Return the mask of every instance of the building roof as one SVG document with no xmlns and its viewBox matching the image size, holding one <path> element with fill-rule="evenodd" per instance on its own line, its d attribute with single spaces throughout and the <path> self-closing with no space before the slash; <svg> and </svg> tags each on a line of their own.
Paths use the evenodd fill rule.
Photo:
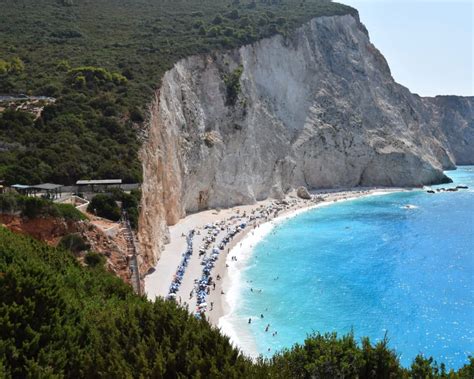
<svg viewBox="0 0 474 379">
<path fill-rule="evenodd" d="M 11 186 L 12 188 L 19 189 L 29 189 L 30 187 L 29 185 L 15 184 Z"/>
<path fill-rule="evenodd" d="M 122 179 L 108 179 L 104 180 L 78 180 L 76 183 L 76 185 L 101 185 L 118 184 L 122 184 Z"/>
<path fill-rule="evenodd" d="M 60 188 L 64 186 L 63 185 L 50 183 L 42 183 L 44 184 L 40 184 L 32 186 L 30 188 L 38 190 L 55 190 Z"/>
</svg>

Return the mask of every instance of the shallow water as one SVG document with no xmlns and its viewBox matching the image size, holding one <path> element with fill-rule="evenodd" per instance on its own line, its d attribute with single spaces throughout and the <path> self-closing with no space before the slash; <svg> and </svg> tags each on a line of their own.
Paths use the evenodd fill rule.
<svg viewBox="0 0 474 379">
<path fill-rule="evenodd" d="M 368 336 L 374 341 L 381 340 L 387 332 L 391 347 L 396 349 L 405 366 L 419 353 L 432 356 L 449 367 L 458 368 L 467 362 L 467 355 L 474 351 L 474 210 L 474 166 L 465 166 L 448 174 L 456 184 L 468 184 L 470 189 L 431 195 L 422 190 L 362 198 L 308 211 L 277 226 L 255 246 L 240 275 L 240 287 L 231 289 L 237 293 L 238 300 L 229 319 L 234 330 L 239 331 L 239 343 L 245 350 L 251 343 L 254 350 L 267 356 L 284 347 L 289 347 L 296 342 L 302 342 L 308 333 L 336 331 L 343 334 L 353 330 L 356 337 Z M 266 324 L 270 324 L 269 332 L 265 332 Z"/>
</svg>

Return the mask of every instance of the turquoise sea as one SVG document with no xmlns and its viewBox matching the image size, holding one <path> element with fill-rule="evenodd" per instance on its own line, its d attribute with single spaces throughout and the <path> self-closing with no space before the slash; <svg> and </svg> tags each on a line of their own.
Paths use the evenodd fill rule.
<svg viewBox="0 0 474 379">
<path fill-rule="evenodd" d="M 467 355 L 474 352 L 474 166 L 463 166 L 457 170 L 446 172 L 455 182 L 443 187 L 453 187 L 460 184 L 468 185 L 469 189 L 431 194 L 421 190 L 361 198 L 311 210 L 279 224 L 255 246 L 240 275 L 239 297 L 231 317 L 233 328 L 251 337 L 253 348 L 267 357 L 280 349 L 303 341 L 308 333 L 336 331 L 341 334 L 353 331 L 356 337 L 368 336 L 374 341 L 381 340 L 387 332 L 391 347 L 399 353 L 402 364 L 407 366 L 417 354 L 431 355 L 439 362 L 445 362 L 448 368 L 458 368 L 467 362 Z M 267 323 L 271 327 L 265 332 Z"/>
</svg>

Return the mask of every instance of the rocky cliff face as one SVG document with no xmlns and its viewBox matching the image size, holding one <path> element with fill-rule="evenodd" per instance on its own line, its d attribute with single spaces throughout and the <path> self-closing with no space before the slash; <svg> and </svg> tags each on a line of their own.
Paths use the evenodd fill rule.
<svg viewBox="0 0 474 379">
<path fill-rule="evenodd" d="M 431 108 L 432 114 L 432 123 L 439 126 L 446 136 L 448 143 L 448 147 L 455 159 L 456 164 L 463 165 L 474 164 L 474 97 L 444 96 L 438 96 L 433 98 L 423 98 L 423 101 L 426 106 Z"/>
<path fill-rule="evenodd" d="M 157 257 L 168 224 L 173 224 L 186 214 L 210 207 L 223 207 L 252 202 L 269 197 L 281 197 L 290 189 L 302 186 L 317 188 L 348 186 L 417 186 L 445 181 L 442 169 L 453 168 L 456 159 L 466 162 L 472 159 L 472 99 L 460 100 L 464 105 L 452 112 L 449 102 L 442 99 L 424 99 L 411 94 L 407 89 L 394 82 L 385 59 L 370 42 L 367 32 L 358 20 L 349 15 L 317 18 L 297 30 L 289 37 L 276 36 L 230 52 L 190 57 L 179 62 L 164 76 L 161 87 L 150 109 L 149 135 L 142 151 L 144 176 L 140 239 L 145 252 L 153 259 Z M 458 149 L 458 136 L 465 136 L 466 145 Z M 457 126 L 451 125 L 454 118 Z"/>
</svg>

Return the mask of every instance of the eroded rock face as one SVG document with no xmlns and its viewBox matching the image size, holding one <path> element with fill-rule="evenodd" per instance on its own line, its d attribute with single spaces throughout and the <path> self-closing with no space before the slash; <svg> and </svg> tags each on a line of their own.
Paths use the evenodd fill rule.
<svg viewBox="0 0 474 379">
<path fill-rule="evenodd" d="M 423 102 L 432 109 L 433 119 L 434 124 L 439 125 L 443 131 L 447 138 L 449 149 L 454 157 L 456 164 L 461 165 L 470 165 L 474 164 L 474 97 L 444 96 L 437 96 L 433 98 L 423 98 Z"/>
<path fill-rule="evenodd" d="M 140 240 L 145 251 L 153 261 L 157 256 L 166 231 L 166 225 L 175 223 L 188 212 L 193 212 L 212 207 L 226 207 L 253 202 L 270 197 L 280 198 L 291 189 L 304 186 L 310 189 L 361 186 L 417 186 L 445 181 L 443 169 L 453 168 L 457 155 L 464 161 L 470 156 L 469 146 L 458 153 L 454 147 L 460 132 L 450 124 L 447 115 L 450 111 L 440 111 L 438 101 L 421 99 L 394 82 L 385 59 L 370 42 L 365 28 L 352 16 L 318 17 L 297 30 L 289 37 L 275 36 L 227 53 L 190 57 L 179 62 L 163 77 L 162 85 L 150 110 L 149 138 L 143 147 L 142 157 L 144 176 Z M 242 72 L 237 99 L 231 99 L 223 78 L 241 68 Z M 471 109 L 458 117 L 473 115 Z M 472 131 L 472 121 L 467 128 Z"/>
<path fill-rule="evenodd" d="M 309 200 L 311 199 L 311 195 L 306 188 L 302 186 L 297 189 L 296 193 L 299 198 Z"/>
</svg>

